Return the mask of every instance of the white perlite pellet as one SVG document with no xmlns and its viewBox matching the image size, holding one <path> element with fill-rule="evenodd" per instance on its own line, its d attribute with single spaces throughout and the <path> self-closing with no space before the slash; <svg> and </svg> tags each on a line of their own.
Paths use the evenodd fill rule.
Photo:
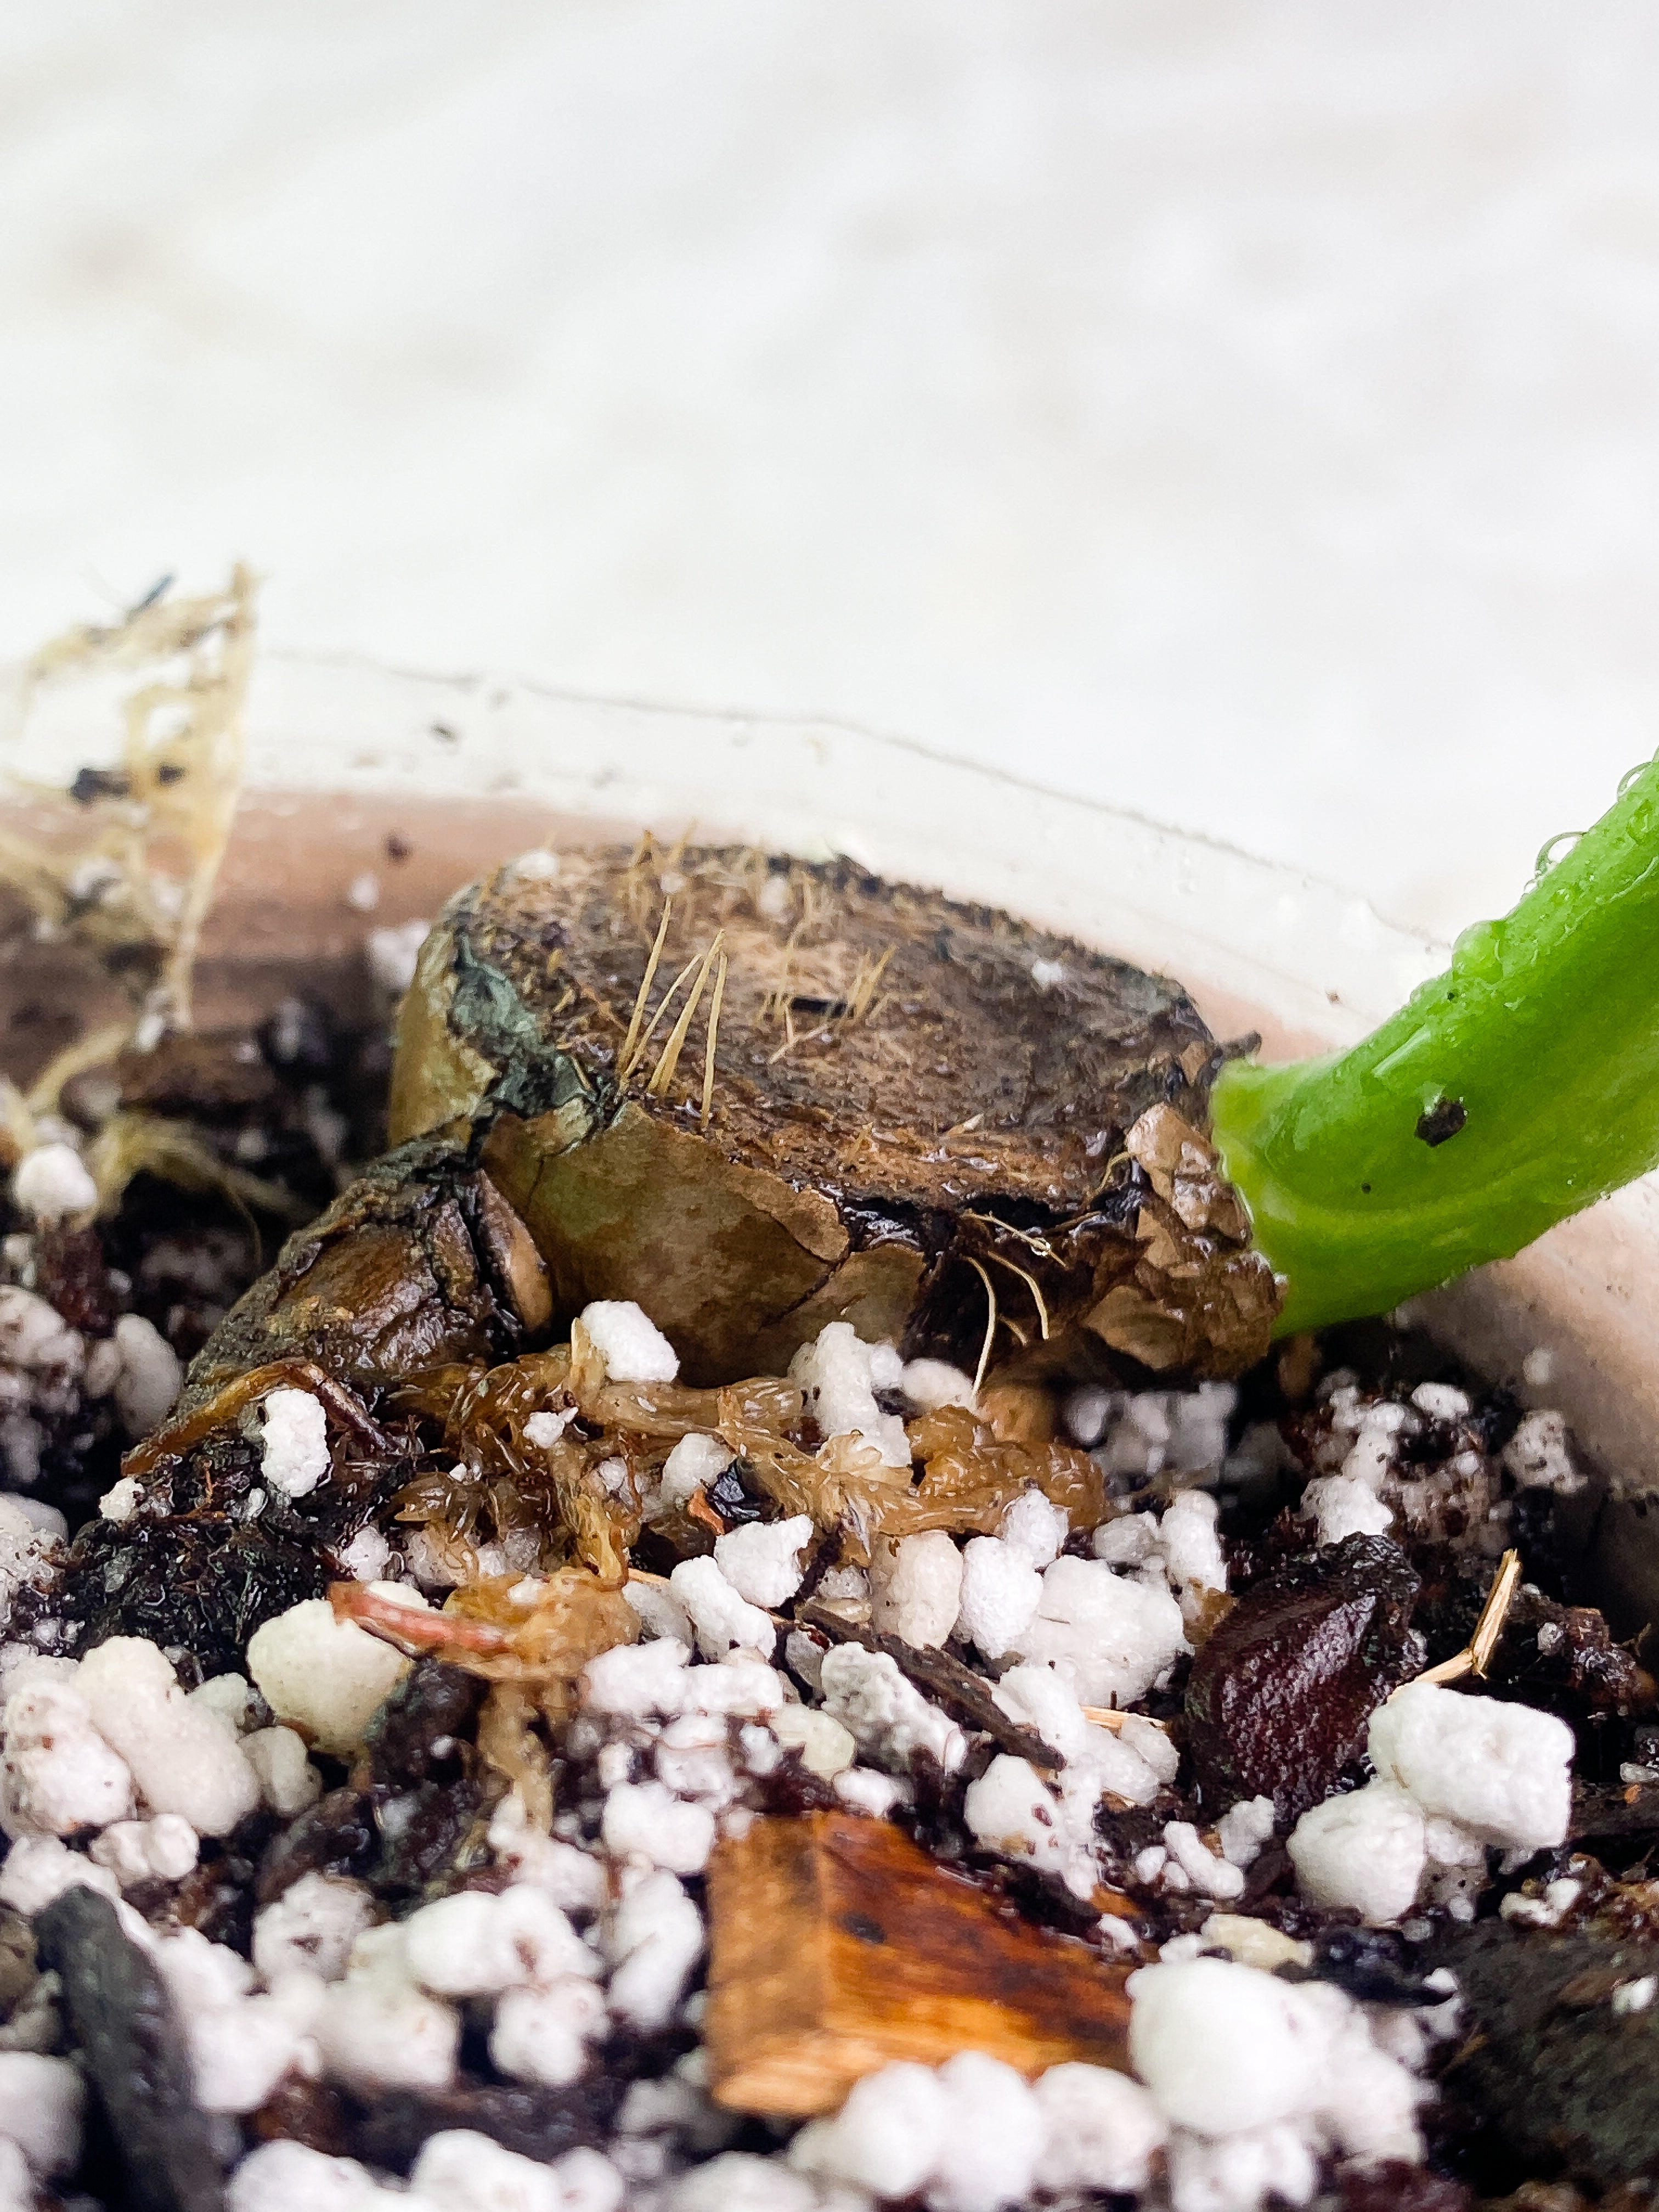
<svg viewBox="0 0 1659 2212">
<path fill-rule="evenodd" d="M 699 1911 L 672 1874 L 661 1870 L 646 1878 L 624 1896 L 611 1916 L 606 1935 L 606 1951 L 613 1966 L 608 1993 L 611 2010 L 636 2027 L 651 2031 L 664 2026 L 671 2016 L 703 1946 L 703 1928 Z"/>
<path fill-rule="evenodd" d="M 12 1194 L 19 1207 L 40 1223 L 56 1222 L 88 1211 L 97 1204 L 97 1186 L 77 1152 L 68 1142 L 52 1142 L 37 1146 L 21 1157 L 13 1175 Z"/>
<path fill-rule="evenodd" d="M 1042 1577 L 1026 1551 L 996 1537 L 973 1537 L 962 1553 L 959 1632 L 991 1661 L 1015 1650 L 1036 1614 L 1043 1589 Z"/>
<path fill-rule="evenodd" d="M 619 1784 L 607 1794 L 600 1833 L 606 1850 L 617 1856 L 632 1856 L 678 1875 L 697 1875 L 706 1867 L 714 1838 L 714 1816 L 705 1806 L 681 1802 L 661 1781 Z"/>
<path fill-rule="evenodd" d="M 894 1634 L 919 1650 L 942 1645 L 953 1630 L 960 1610 L 963 1574 L 963 1556 L 946 1531 L 934 1529 L 909 1536 L 893 1543 L 878 1543 L 872 1558 L 870 1578 L 872 1626 L 880 1632 Z"/>
<path fill-rule="evenodd" d="M 61 1381 L 76 1379 L 81 1374 L 87 1357 L 83 1341 L 46 1300 L 25 1289 L 10 1285 L 0 1286 L 0 1365 Z"/>
<path fill-rule="evenodd" d="M 1364 2008 L 1328 1984 L 1290 1984 L 1254 1966 L 1204 1956 L 1142 1969 L 1131 1978 L 1130 2055 L 1166 2118 L 1192 2136 L 1231 2142 L 1288 2125 L 1293 2141 L 1370 2161 L 1420 2159 L 1422 2144 L 1414 2114 L 1425 2087 L 1374 2037 Z"/>
<path fill-rule="evenodd" d="M 1413 1425 L 1411 1410 L 1395 1402 L 1386 1401 L 1368 1405 L 1358 1414 L 1353 1440 L 1341 1462 L 1340 1472 L 1349 1479 L 1358 1480 L 1374 1489 L 1380 1487 L 1394 1466 L 1400 1433 Z"/>
<path fill-rule="evenodd" d="M 1188 1623 L 1200 1619 L 1206 1594 L 1225 1591 L 1227 1579 L 1225 1565 L 1217 1530 L 1218 1508 L 1215 1498 L 1206 1490 L 1190 1489 L 1177 1492 L 1161 1516 L 1158 1534 L 1167 1576 Z"/>
<path fill-rule="evenodd" d="M 43 2180 L 71 2174 L 80 2158 L 86 2091 L 80 2071 L 69 2059 L 21 2051 L 0 2051 L 0 2136 L 18 2147 L 32 2175 Z"/>
<path fill-rule="evenodd" d="M 734 1455 L 720 1437 L 693 1431 L 678 1440 L 668 1455 L 651 1510 L 658 1515 L 684 1505 L 697 1490 L 713 1483 L 732 1462 Z"/>
<path fill-rule="evenodd" d="M 99 1500 L 100 1510 L 104 1518 L 114 1523 L 121 1524 L 131 1518 L 138 1504 L 140 1495 L 139 1488 L 135 1478 L 119 1478 Z"/>
<path fill-rule="evenodd" d="M 869 1570 L 848 1564 L 829 1567 L 817 1584 L 814 1594 L 823 1600 L 860 1605 L 871 1600 L 872 1594 L 872 1577 Z"/>
<path fill-rule="evenodd" d="M 559 1411 L 542 1410 L 533 1413 L 525 1421 L 524 1432 L 526 1441 L 539 1449 L 550 1450 L 563 1438 L 566 1431 L 576 1416 L 575 1408 L 572 1407 Z"/>
<path fill-rule="evenodd" d="M 289 1727 L 277 1725 L 250 1734 L 242 1740 L 242 1751 L 257 1776 L 264 1801 L 273 1812 L 285 1818 L 293 1817 L 317 1801 L 322 1794 L 321 1776 L 309 1760 L 304 1740 Z"/>
<path fill-rule="evenodd" d="M 155 1964 L 173 2001 L 191 2058 L 196 2100 L 205 2111 L 241 2114 L 258 2108 L 291 2068 L 315 2073 L 319 2056 L 308 2033 L 323 1996 L 322 1985 L 307 1975 L 291 1976 L 276 1992 L 252 1994 L 252 1971 L 239 1954 L 189 1929 L 161 1937 L 150 1947 Z"/>
<path fill-rule="evenodd" d="M 300 1877 L 280 1897 L 255 1914 L 252 1956 L 260 1977 L 270 1986 L 293 1972 L 309 1972 L 325 1982 L 337 1979 L 344 1972 L 354 1945 L 373 1922 L 375 1908 L 373 1898 L 362 1883 L 313 1871 Z"/>
<path fill-rule="evenodd" d="M 1552 1928 L 1559 1928 L 1584 1893 L 1583 1882 L 1566 1876 L 1547 1882 L 1540 1897 L 1530 1897 L 1518 1890 L 1504 1896 L 1499 1906 L 1500 1916 L 1506 1920 L 1513 1920 L 1523 1925 Z"/>
<path fill-rule="evenodd" d="M 1133 1511 L 1097 1528 L 1091 1542 L 1094 1557 L 1119 1571 L 1162 1565 L 1162 1547 L 1157 1516 L 1148 1512 Z"/>
<path fill-rule="evenodd" d="M 1316 1541 L 1322 1548 L 1339 1544 L 1352 1534 L 1385 1534 L 1393 1525 L 1394 1513 L 1366 1482 L 1345 1474 L 1314 1478 L 1305 1486 L 1299 1510 L 1316 1521 Z"/>
<path fill-rule="evenodd" d="M 1176 2130 L 1165 2148 L 1171 2212 L 1253 2212 L 1271 2201 L 1299 2207 L 1310 2203 L 1317 2186 L 1319 2166 L 1314 2153 L 1293 2124 L 1283 2124 L 1213 2140 Z"/>
<path fill-rule="evenodd" d="M 675 1797 L 696 1801 L 712 1813 L 726 1807 L 737 1794 L 736 1771 L 729 1742 L 729 1724 L 723 1717 L 693 1712 L 667 1723 L 655 1746 L 654 1764 L 658 1779 Z M 770 1732 L 754 1723 L 739 1728 L 738 1749 L 749 1771 L 769 1772 L 781 1755 Z M 665 1865 L 671 1862 L 653 1849 L 635 1853 Z M 694 1871 L 694 1868 L 674 1866 L 675 1872 Z"/>
<path fill-rule="evenodd" d="M 744 1717 L 765 1717 L 787 1701 L 788 1692 L 783 1679 L 770 1665 L 760 1660 L 732 1655 L 719 1665 L 688 1668 L 684 1679 L 684 1703 L 686 1711 L 718 1712 Z"/>
<path fill-rule="evenodd" d="M 1175 1942 L 1189 1942 L 1194 1945 L 1190 1956 L 1213 1950 L 1224 1951 L 1237 1962 L 1272 1972 L 1285 1966 L 1308 1966 L 1315 1957 L 1311 1944 L 1289 1937 L 1270 1923 L 1240 1914 L 1214 1912 L 1206 1918 L 1195 1937 L 1173 1939 L 1161 1952 L 1162 1958 L 1172 1955 Z"/>
<path fill-rule="evenodd" d="M 1152 2158 L 1167 2139 L 1168 2127 L 1153 2099 L 1141 2085 L 1117 2071 L 1079 2063 L 1068 2063 L 1049 2069 L 1035 2084 L 1035 2095 L 1048 2137 L 1034 2177 L 1038 2190 L 1055 2195 L 1079 2192 L 1134 2192 L 1147 2185 Z"/>
<path fill-rule="evenodd" d="M 604 1360 L 608 1378 L 619 1382 L 672 1382 L 678 1374 L 678 1359 L 671 1343 L 636 1303 L 626 1300 L 600 1300 L 585 1306 L 579 1318 L 594 1347 Z"/>
<path fill-rule="evenodd" d="M 713 1556 L 722 1574 L 739 1595 L 757 1607 L 777 1607 L 795 1593 L 803 1577 L 801 1554 L 815 1533 L 811 1517 L 805 1515 L 770 1522 L 753 1522 L 726 1532 L 716 1540 Z"/>
<path fill-rule="evenodd" d="M 771 1716 L 770 1725 L 781 1746 L 799 1752 L 803 1766 L 823 1779 L 832 1780 L 853 1764 L 856 1750 L 855 1741 L 849 1730 L 832 1716 L 811 1706 L 786 1705 Z"/>
<path fill-rule="evenodd" d="M 1034 1767 L 1025 1759 L 1005 1753 L 994 1759 L 984 1774 L 968 1787 L 963 1810 L 969 1830 L 983 1846 L 1008 1856 L 1027 1856 L 1041 1868 L 1059 1871 L 1063 1867 L 1066 1846 L 1060 1832 L 1058 1802 Z"/>
<path fill-rule="evenodd" d="M 430 2198 L 381 2186 L 363 2166 L 350 2159 L 332 2157 L 295 2141 L 282 2139 L 258 2144 L 242 2160 L 227 2182 L 226 2212 L 440 2212 Z"/>
<path fill-rule="evenodd" d="M 575 2081 L 588 2065 L 590 2045 L 604 2038 L 610 2022 L 605 1996 L 592 1981 L 576 1976 L 564 1976 L 545 1987 L 517 1987 L 505 1991 L 497 2006 L 489 2045 L 493 2063 L 510 2078 L 560 2087 Z"/>
<path fill-rule="evenodd" d="M 817 2197 L 810 2181 L 778 2162 L 751 2154 L 728 2151 L 679 2175 L 658 2200 L 665 2212 L 817 2212 Z"/>
<path fill-rule="evenodd" d="M 516 1884 L 501 1892 L 461 1891 L 419 1909 L 403 1923 L 404 1962 L 410 1977 L 434 1995 L 462 1997 L 492 1994 L 515 1985 L 548 1985 L 564 1976 L 594 1976 L 599 1970 L 596 1958 L 548 1893 L 535 1886 Z"/>
<path fill-rule="evenodd" d="M 1047 1668 L 1024 1663 L 1006 1670 L 992 1691 L 994 1702 L 1017 1723 L 1032 1729 L 1066 1759 L 1062 1790 L 1068 1796 L 1073 1784 L 1086 1780 L 1093 1800 L 1104 1790 L 1135 1803 L 1150 1802 L 1162 1783 L 1174 1778 L 1179 1755 L 1167 1734 L 1141 1717 L 1133 1715 L 1117 1734 L 1086 1720 L 1074 1692 L 1060 1674 Z"/>
<path fill-rule="evenodd" d="M 908 1468 L 912 1460 L 902 1417 L 883 1413 L 874 1395 L 877 1389 L 894 1387 L 902 1379 L 902 1366 L 894 1363 L 890 1347 L 863 1344 L 849 1322 L 827 1323 L 814 1343 L 800 1347 L 792 1359 L 787 1376 L 804 1391 L 806 1412 L 816 1420 L 826 1438 L 856 1434 L 878 1451 L 884 1462 Z M 884 1351 L 890 1355 L 886 1363 L 877 1362 L 877 1354 Z M 890 1382 L 878 1381 L 878 1373 L 891 1376 Z"/>
<path fill-rule="evenodd" d="M 411 2191 L 452 2212 L 615 2212 L 625 2189 L 623 2177 L 600 2153 L 582 2148 L 548 2165 L 508 2150 L 477 2131 L 455 2130 L 435 2134 L 423 2145 L 409 2179 Z"/>
<path fill-rule="evenodd" d="M 1246 1883 L 1243 1871 L 1224 1857 L 1218 1858 L 1206 1849 L 1194 1825 L 1185 1822 L 1167 1822 L 1163 1832 L 1164 1843 L 1171 1862 L 1180 1869 L 1192 1889 L 1225 1903 L 1242 1896 Z"/>
<path fill-rule="evenodd" d="M 53 1836 L 24 1835 L 14 1842 L 0 1869 L 0 1903 L 30 1918 L 72 1887 L 86 1886 L 114 1900 L 120 1893 L 115 1875 Z"/>
<path fill-rule="evenodd" d="M 900 2061 L 855 2082 L 841 2110 L 831 2118 L 813 2122 L 799 2132 L 788 2151 L 789 2164 L 797 2170 L 889 2199 L 906 2199 L 918 2191 L 930 2175 L 940 2153 L 950 2111 L 950 2098 L 932 2069 Z"/>
<path fill-rule="evenodd" d="M 1521 1488 L 1542 1487 L 1567 1497 L 1584 1489 L 1586 1479 L 1573 1464 L 1565 1416 L 1553 1410 L 1538 1410 L 1525 1414 L 1501 1455 L 1503 1466 Z"/>
<path fill-rule="evenodd" d="M 1040 1491 L 1032 1488 L 1024 1492 L 1006 1509 L 996 1533 L 1004 1543 L 1024 1555 L 1033 1566 L 1040 1571 L 1049 1565 L 1060 1553 L 1071 1529 L 1065 1510 L 1049 1501 Z"/>
<path fill-rule="evenodd" d="M 945 1362 L 924 1358 L 908 1363 L 902 1367 L 899 1386 L 908 1402 L 924 1411 L 936 1410 L 945 1406 L 960 1406 L 970 1411 L 976 1409 L 977 1401 L 971 1376 Z"/>
<path fill-rule="evenodd" d="M 938 2069 L 938 2078 L 947 2096 L 947 2110 L 942 2141 L 923 2195 L 931 2212 L 998 2212 L 998 2208 L 1017 2204 L 1029 2195 L 1046 2138 L 1042 2114 L 1030 2087 L 1012 2067 L 982 2054 L 966 2051 Z"/>
<path fill-rule="evenodd" d="M 641 1644 L 617 1645 L 590 1660 L 581 1676 L 582 1703 L 592 1713 L 635 1719 L 678 1714 L 682 1709 L 688 1685 L 688 1649 L 675 1638 L 665 1638 Z"/>
<path fill-rule="evenodd" d="M 66 1516 L 59 1510 L 41 1500 L 20 1492 L 0 1492 L 0 1502 L 21 1515 L 40 1536 L 53 1541 L 66 1540 L 69 1533 Z"/>
<path fill-rule="evenodd" d="M 302 1389 L 286 1388 L 272 1390 L 264 1401 L 261 1440 L 261 1474 L 270 1487 L 290 1498 L 307 1496 L 329 1475 L 331 1465 L 325 1409 L 316 1396 Z"/>
<path fill-rule="evenodd" d="M 338 1620 L 326 1599 L 307 1600 L 264 1624 L 249 1640 L 246 1654 L 249 1672 L 274 1714 L 306 1729 L 319 1750 L 346 1754 L 356 1748 L 373 1715 L 409 1668 L 410 1662 L 389 1645 L 349 1621 Z M 404 1583 L 369 1584 L 378 1593 L 420 1607 L 425 1602 Z"/>
<path fill-rule="evenodd" d="M 696 1632 L 683 1606 L 665 1586 L 646 1582 L 635 1574 L 623 1585 L 623 1596 L 638 1618 L 645 1638 L 677 1639 L 689 1653 L 696 1643 Z"/>
<path fill-rule="evenodd" d="M 385 2087 L 438 2087 L 453 2079 L 460 2033 L 459 2014 L 419 1988 L 410 1973 L 402 1927 L 392 1924 L 367 1931 L 355 1944 L 343 1979 L 327 1985 L 313 2029 L 328 2074 L 348 2087 L 368 2091 Z"/>
<path fill-rule="evenodd" d="M 118 1637 L 97 1646 L 81 1664 L 76 1685 L 100 1735 L 122 1756 L 144 1802 L 152 1811 L 179 1814 L 200 1835 L 225 1836 L 258 1804 L 260 1786 L 236 1741 L 210 1713 L 193 1703 L 178 1684 L 173 1668 L 156 1646 L 147 1639 Z"/>
<path fill-rule="evenodd" d="M 115 1324 L 113 1341 L 120 1355 L 121 1369 L 112 1389 L 117 1408 L 129 1438 L 139 1439 L 155 1428 L 172 1408 L 182 1385 L 184 1370 L 171 1346 L 155 1327 L 140 1315 L 123 1315 Z"/>
<path fill-rule="evenodd" d="M 1318 2023 L 1292 1987 L 1258 1971 L 1200 1957 L 1185 1963 L 1145 1968 L 1133 1978 L 1130 2050 L 1134 2069 L 1170 2120 L 1205 2135 L 1221 2136 L 1267 2125 L 1312 2108 L 1317 2100 L 1323 2065 Z"/>
<path fill-rule="evenodd" d="M 872 1761 L 895 1772 L 903 1772 L 914 1752 L 927 1751 L 948 1771 L 961 1765 L 967 1745 L 962 1730 L 908 1681 L 891 1657 L 849 1643 L 835 1648 L 823 1660 L 820 1680 L 824 1710 L 846 1727 Z"/>
<path fill-rule="evenodd" d="M 249 1722 L 253 1694 L 246 1678 L 235 1673 L 213 1676 L 189 1693 L 192 1706 L 212 1716 L 234 1738 L 240 1738 Z"/>
<path fill-rule="evenodd" d="M 1221 1817 L 1217 1828 L 1224 1854 L 1236 1865 L 1248 1869 L 1273 1836 L 1275 1824 L 1275 1804 L 1270 1796 L 1261 1796 L 1236 1803 Z"/>
<path fill-rule="evenodd" d="M 1559 1844 L 1565 1838 L 1570 1813 L 1573 1732 L 1563 1720 L 1534 1709 L 1414 1680 L 1396 1692 L 1371 1716 L 1367 1745 L 1378 1776 L 1397 1781 L 1424 1813 L 1454 1821 L 1486 1842 L 1533 1850 Z"/>
<path fill-rule="evenodd" d="M 682 1561 L 672 1569 L 668 1583 L 672 1594 L 684 1607 L 696 1632 L 698 1650 L 706 1660 L 719 1661 L 732 1650 L 751 1650 L 769 1656 L 775 1644 L 777 1629 L 769 1614 L 744 1598 L 726 1577 L 714 1557 L 702 1557 Z"/>
<path fill-rule="evenodd" d="M 3 1721 L 3 1753 L 0 1754 L 0 1825 L 11 1838 L 32 1832 L 65 1836 L 83 1826 L 103 1827 L 123 1818 L 131 1801 L 132 1780 L 129 1767 L 94 1726 L 90 1706 L 72 1678 L 38 1680 L 8 1697 Z"/>
<path fill-rule="evenodd" d="M 1115 1394 L 1097 1385 L 1084 1385 L 1071 1392 L 1061 1406 L 1061 1425 L 1072 1441 L 1087 1450 L 1098 1443 L 1105 1432 L 1109 1418 L 1119 1401 Z"/>
<path fill-rule="evenodd" d="M 1036 1613 L 1012 1645 L 1023 1657 L 1054 1666 L 1068 1678 L 1084 1704 L 1105 1707 L 1130 1705 L 1141 1699 L 1187 1645 L 1180 1607 L 1167 1591 L 1152 1589 L 1132 1577 L 1117 1574 L 1103 1562 L 1061 1556 L 1045 1572 Z"/>
<path fill-rule="evenodd" d="M 1328 1799 L 1304 1814 L 1288 1838 L 1287 1847 L 1303 1896 L 1327 1909 L 1352 1908 L 1369 1924 L 1382 1925 L 1396 1920 L 1409 1911 L 1416 1899 L 1427 1862 L 1424 1815 L 1408 1794 L 1390 1780 L 1378 1778 L 1357 1792 Z"/>
<path fill-rule="evenodd" d="M 199 1858 L 199 1838 L 189 1822 L 175 1814 L 161 1814 L 148 1820 L 117 1820 L 93 1839 L 89 1848 L 92 1860 L 113 1872 L 123 1890 L 151 1880 L 180 1881 L 194 1869 Z"/>
<path fill-rule="evenodd" d="M 568 1842 L 549 1836 L 531 1825 L 521 1796 L 514 1789 L 501 1801 L 492 1817 L 487 1837 L 489 1846 L 518 1883 L 527 1883 L 544 1891 L 565 1912 L 595 1912 L 604 1903 L 609 1890 L 603 1861 Z"/>
<path fill-rule="evenodd" d="M 855 1765 L 836 1775 L 831 1786 L 838 1800 L 850 1809 L 872 1819 L 884 1819 L 908 1797 L 908 1784 L 897 1777 Z"/>
</svg>

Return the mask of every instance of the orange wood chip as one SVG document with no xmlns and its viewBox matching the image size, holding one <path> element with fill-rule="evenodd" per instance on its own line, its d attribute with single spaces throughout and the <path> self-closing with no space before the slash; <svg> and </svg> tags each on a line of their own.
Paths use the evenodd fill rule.
<svg viewBox="0 0 1659 2212">
<path fill-rule="evenodd" d="M 896 2059 L 933 2064 L 969 2048 L 1003 2059 L 1030 2076 L 1060 2061 L 1081 2060 L 1127 2070 L 1127 1966 L 1108 1963 L 1087 1945 L 1021 1922 L 988 1894 L 940 1866 L 889 1822 L 825 1812 L 798 1820 L 765 1819 L 718 1846 L 708 1872 L 712 1954 L 705 2032 L 714 2100 L 737 2111 L 804 2118 L 837 2108 L 856 2080 Z"/>
</svg>

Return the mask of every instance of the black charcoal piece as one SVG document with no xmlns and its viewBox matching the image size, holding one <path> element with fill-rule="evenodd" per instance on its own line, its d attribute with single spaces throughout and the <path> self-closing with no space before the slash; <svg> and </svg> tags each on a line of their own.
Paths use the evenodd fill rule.
<svg viewBox="0 0 1659 2212">
<path fill-rule="evenodd" d="M 124 2166 L 132 2212 L 222 2212 L 225 2188 L 214 2122 L 195 2101 L 190 2059 L 171 2000 L 149 1957 L 123 1932 L 110 1899 L 79 1885 L 64 1893 L 35 1918 L 35 1929 L 41 1962 L 58 1973 L 68 2022 Z"/>
</svg>

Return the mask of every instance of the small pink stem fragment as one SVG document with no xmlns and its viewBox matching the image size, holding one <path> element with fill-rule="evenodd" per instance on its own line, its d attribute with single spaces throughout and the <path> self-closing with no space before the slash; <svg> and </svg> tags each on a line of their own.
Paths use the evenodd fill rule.
<svg viewBox="0 0 1659 2212">
<path fill-rule="evenodd" d="M 338 1581 L 329 1586 L 328 1595 L 337 1620 L 353 1623 L 413 1657 L 437 1652 L 459 1651 L 486 1657 L 507 1656 L 512 1647 L 505 1632 L 488 1624 L 467 1620 L 449 1613 L 428 1612 L 378 1593 L 362 1583 Z"/>
</svg>

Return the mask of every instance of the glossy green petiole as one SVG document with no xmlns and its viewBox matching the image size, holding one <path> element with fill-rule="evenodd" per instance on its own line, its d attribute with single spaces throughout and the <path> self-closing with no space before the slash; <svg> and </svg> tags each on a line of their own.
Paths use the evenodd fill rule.
<svg viewBox="0 0 1659 2212">
<path fill-rule="evenodd" d="M 1478 1263 L 1514 1254 L 1553 1224 L 1659 1164 L 1659 763 L 1627 776 L 1611 810 L 1535 880 L 1506 920 L 1475 926 L 1457 940 L 1451 965 L 1357 1048 L 1280 1067 L 1237 1062 L 1224 1071 L 1212 1096 L 1213 1132 L 1228 1174 L 1250 1208 L 1257 1246 L 1288 1282 L 1280 1334 L 1379 1312 Z"/>
</svg>

